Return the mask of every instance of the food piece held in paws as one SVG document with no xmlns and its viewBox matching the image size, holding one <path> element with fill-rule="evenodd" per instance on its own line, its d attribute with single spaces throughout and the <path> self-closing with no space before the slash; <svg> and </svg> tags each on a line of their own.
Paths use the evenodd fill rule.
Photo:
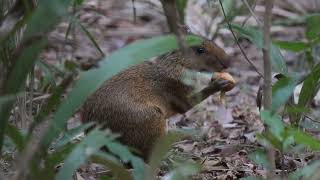
<svg viewBox="0 0 320 180">
<path fill-rule="evenodd" d="M 211 81 L 214 81 L 223 79 L 229 81 L 228 86 L 225 87 L 221 90 L 220 95 L 220 102 L 223 104 L 225 104 L 225 92 L 229 91 L 233 89 L 236 83 L 236 82 L 232 76 L 228 73 L 224 72 L 217 72 L 219 73 L 214 73 L 213 77 L 212 77 Z"/>
</svg>

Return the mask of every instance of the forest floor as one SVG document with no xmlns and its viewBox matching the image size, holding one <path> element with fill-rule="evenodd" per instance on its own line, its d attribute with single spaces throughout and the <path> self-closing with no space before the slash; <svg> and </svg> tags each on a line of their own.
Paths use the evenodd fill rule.
<svg viewBox="0 0 320 180">
<path fill-rule="evenodd" d="M 218 94 L 212 96 L 196 107 L 185 114 L 173 117 L 168 120 L 169 130 L 184 129 L 197 129 L 196 136 L 186 138 L 173 146 L 170 154 L 179 154 L 191 160 L 201 162 L 203 166 L 200 173 L 192 177 L 196 179 L 236 179 L 250 175 L 266 176 L 266 171 L 248 158 L 250 153 L 261 148 L 254 134 L 263 130 L 263 125 L 260 119 L 256 101 L 257 92 L 261 81 L 258 74 L 252 69 L 243 57 L 234 41 L 228 29 L 221 29 L 213 35 L 207 30 L 203 30 L 211 23 L 211 28 L 215 29 L 221 20 L 221 14 L 214 20 L 210 21 L 210 15 L 202 13 L 204 4 L 195 3 L 187 9 L 187 23 L 193 32 L 206 36 L 214 36 L 216 43 L 223 47 L 230 56 L 234 57 L 234 62 L 228 72 L 234 76 L 237 82 L 236 88 L 226 94 L 226 104 L 220 103 Z M 159 5 L 137 1 L 135 5 L 137 16 L 134 21 L 131 1 L 122 1 L 110 0 L 106 1 L 88 0 L 85 5 L 75 12 L 80 21 L 93 36 L 106 56 L 125 45 L 138 39 L 147 38 L 166 33 L 168 31 L 165 18 Z M 78 27 L 70 31 L 69 38 L 65 39 L 68 23 L 64 21 L 49 35 L 50 44 L 42 56 L 42 60 L 51 64 L 62 64 L 66 61 L 72 61 L 84 69 L 88 69 L 102 59 L 102 56 L 82 30 Z M 283 154 L 284 162 L 277 162 L 277 169 L 279 173 L 281 168 L 290 171 L 308 164 L 312 160 L 319 159 L 319 154 L 305 153 L 298 156 Z M 278 26 L 272 28 L 273 37 L 289 40 L 300 39 L 304 32 L 303 27 L 295 26 L 289 28 Z M 250 60 L 262 71 L 262 51 L 258 49 L 247 40 L 241 39 L 241 43 Z M 95 179 L 105 172 L 102 168 L 94 164 L 90 164 L 78 170 L 78 179 Z M 284 10 L 277 5 L 277 17 L 283 17 L 297 15 L 297 13 Z M 165 175 L 172 160 L 170 155 L 164 162 L 158 177 Z M 288 53 L 283 53 L 289 66 L 295 66 L 293 60 L 298 56 Z M 78 115 L 70 120 L 70 125 L 79 122 Z M 246 16 L 235 19 L 240 23 Z M 250 18 L 248 24 L 255 20 Z"/>
</svg>

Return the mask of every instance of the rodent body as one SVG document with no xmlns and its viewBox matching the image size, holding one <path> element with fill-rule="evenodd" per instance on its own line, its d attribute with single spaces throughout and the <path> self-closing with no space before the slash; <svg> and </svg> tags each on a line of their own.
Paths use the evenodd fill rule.
<svg viewBox="0 0 320 180">
<path fill-rule="evenodd" d="M 221 87 L 227 84 L 227 81 L 215 82 L 209 85 L 198 93 L 194 93 L 195 88 L 191 84 L 185 83 L 184 79 L 186 71 L 204 71 L 208 72 L 219 71 L 226 68 L 230 63 L 224 51 L 218 47 L 211 41 L 205 41 L 202 45 L 193 47 L 190 56 L 184 56 L 178 50 L 159 57 L 152 61 L 147 61 L 143 63 L 129 68 L 121 72 L 105 82 L 93 95 L 88 98 L 82 110 L 82 122 L 95 121 L 114 132 L 121 134 L 120 141 L 125 144 L 134 148 L 141 152 L 143 159 L 147 161 L 153 146 L 157 139 L 166 133 L 166 119 L 175 114 L 180 113 L 184 113 L 213 93 L 218 92 Z M 213 48 L 217 50 L 212 51 Z"/>
</svg>

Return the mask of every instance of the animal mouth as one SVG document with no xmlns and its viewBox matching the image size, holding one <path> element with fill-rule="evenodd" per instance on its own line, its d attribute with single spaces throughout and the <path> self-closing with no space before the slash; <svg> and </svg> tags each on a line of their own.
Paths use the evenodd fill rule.
<svg viewBox="0 0 320 180">
<path fill-rule="evenodd" d="M 224 68 L 222 69 L 227 69 L 229 67 L 227 65 L 222 62 L 222 60 L 218 59 L 219 64 Z"/>
<path fill-rule="evenodd" d="M 198 71 L 201 72 L 210 72 L 207 70 L 208 69 L 202 68 Z"/>
</svg>

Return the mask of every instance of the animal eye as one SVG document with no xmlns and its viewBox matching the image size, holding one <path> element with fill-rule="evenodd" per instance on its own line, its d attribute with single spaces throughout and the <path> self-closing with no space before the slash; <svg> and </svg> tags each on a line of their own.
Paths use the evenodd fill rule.
<svg viewBox="0 0 320 180">
<path fill-rule="evenodd" d="M 200 47 L 196 49 L 197 53 L 199 54 L 203 54 L 205 51 L 206 50 L 202 47 Z"/>
</svg>

